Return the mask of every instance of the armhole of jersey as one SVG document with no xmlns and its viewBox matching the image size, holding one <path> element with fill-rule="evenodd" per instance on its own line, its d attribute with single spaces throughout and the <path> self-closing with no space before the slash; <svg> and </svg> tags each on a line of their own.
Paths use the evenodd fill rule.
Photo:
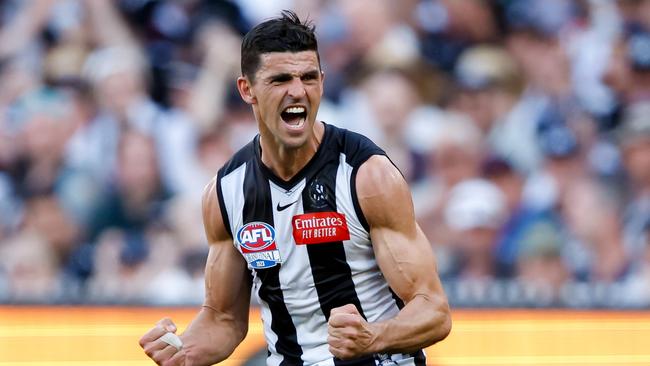
<svg viewBox="0 0 650 366">
<path fill-rule="evenodd" d="M 382 149 L 377 149 L 379 150 L 370 154 L 362 160 L 355 166 L 353 168 L 350 179 L 351 193 L 352 200 L 355 211 L 360 223 L 369 234 L 370 232 L 370 228 L 359 202 L 357 193 L 356 182 L 356 178 L 358 170 L 365 162 L 373 156 L 377 155 L 386 157 L 390 162 L 400 173 L 403 177 L 403 173 L 401 171 Z"/>
<path fill-rule="evenodd" d="M 351 195 L 354 208 L 358 219 L 361 224 L 366 231 L 370 233 L 369 225 L 361 208 L 358 198 L 356 184 L 356 178 L 358 170 L 361 164 L 353 168 L 350 179 L 351 191 Z"/>
<path fill-rule="evenodd" d="M 225 206 L 221 184 L 222 175 L 221 177 L 222 172 L 220 171 L 217 175 L 216 187 L 218 200 L 222 218 L 223 223 L 226 230 L 232 239 L 234 237 L 231 228 L 227 210 Z"/>
</svg>

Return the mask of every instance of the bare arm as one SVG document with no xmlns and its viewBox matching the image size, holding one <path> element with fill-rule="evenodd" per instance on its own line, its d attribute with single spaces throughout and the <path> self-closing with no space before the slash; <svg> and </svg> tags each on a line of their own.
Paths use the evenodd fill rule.
<svg viewBox="0 0 650 366">
<path fill-rule="evenodd" d="M 449 306 L 437 273 L 435 258 L 429 242 L 415 221 L 412 201 L 407 184 L 397 169 L 384 156 L 373 156 L 360 167 L 357 176 L 357 191 L 360 205 L 370 227 L 370 233 L 376 258 L 381 269 L 390 286 L 405 303 L 405 307 L 392 319 L 375 323 L 368 323 L 355 314 L 354 307 L 350 305 L 340 308 L 341 312 L 333 310 L 330 319 L 330 336 L 333 328 L 339 327 L 356 328 L 360 334 L 355 341 L 338 339 L 330 349 L 337 357 L 350 358 L 364 354 L 383 353 L 410 353 L 433 344 L 443 339 L 449 334 L 451 327 Z"/>
<path fill-rule="evenodd" d="M 225 112 L 228 88 L 234 79 L 238 77 L 239 63 L 239 50 L 241 42 L 241 38 L 225 25 L 217 22 L 203 26 L 199 35 L 199 42 L 204 53 L 204 60 L 198 77 L 192 88 L 192 97 L 189 102 L 188 111 L 194 118 L 202 130 L 210 130 L 216 127 Z"/>
<path fill-rule="evenodd" d="M 215 188 L 216 180 L 213 180 L 205 189 L 203 197 L 203 214 L 206 233 L 210 248 L 205 271 L 206 291 L 204 305 L 185 331 L 180 337 L 183 342 L 183 349 L 177 352 L 173 347 L 167 346 L 158 339 L 164 331 L 153 329 L 141 339 L 141 344 L 149 356 L 161 365 L 211 365 L 227 358 L 247 334 L 251 284 L 245 261 L 232 244 L 232 240 L 224 227 Z"/>
<path fill-rule="evenodd" d="M 91 0 L 83 2 L 88 16 L 88 22 L 98 43 L 103 46 L 107 47 L 112 46 L 117 46 L 138 48 L 137 42 L 134 36 L 131 32 L 126 22 L 120 13 L 115 2 L 99 0 Z"/>
<path fill-rule="evenodd" d="M 0 31 L 0 58 L 10 57 L 14 56 L 24 47 L 34 40 L 39 32 L 46 24 L 49 19 L 51 10 L 56 3 L 54 0 L 47 0 L 43 1 L 33 1 L 21 4 L 21 7 L 17 15 L 10 20 Z"/>
</svg>

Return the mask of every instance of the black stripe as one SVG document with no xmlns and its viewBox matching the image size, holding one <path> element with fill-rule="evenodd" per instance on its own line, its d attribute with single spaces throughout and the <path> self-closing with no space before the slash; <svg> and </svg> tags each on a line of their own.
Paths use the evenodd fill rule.
<svg viewBox="0 0 650 366">
<path fill-rule="evenodd" d="M 410 355 L 414 357 L 414 362 L 416 366 L 426 366 L 426 357 L 423 351 L 421 350 L 419 350 L 419 351 L 413 354 Z"/>
<path fill-rule="evenodd" d="M 337 241 L 325 243 L 307 245 L 307 251 L 310 262 L 311 270 L 321 309 L 326 319 L 328 320 L 332 309 L 348 304 L 352 304 L 356 306 L 361 315 L 365 318 L 352 278 L 352 273 L 346 258 L 343 242 Z M 336 175 L 339 163 L 338 156 L 332 156 L 315 175 L 309 179 L 302 193 L 303 208 L 305 213 L 325 212 L 336 212 Z M 372 358 L 365 357 L 357 360 L 344 361 L 334 358 L 335 365 L 376 365 Z M 324 189 L 325 195 L 314 199 L 316 185 L 320 185 Z"/>
<path fill-rule="evenodd" d="M 218 200 L 224 226 L 227 231 L 232 238 L 234 238 L 231 228 L 227 210 L 225 206 L 222 189 L 221 185 L 221 181 L 223 177 L 224 170 L 220 170 L 217 175 L 216 188 Z"/>
<path fill-rule="evenodd" d="M 255 154 L 255 139 L 254 139 L 235 153 L 221 168 L 219 172 L 223 171 L 223 176 L 225 176 L 237 169 L 243 164 L 250 161 L 254 158 Z"/>
<path fill-rule="evenodd" d="M 334 359 L 334 364 L 337 366 L 376 366 L 377 364 L 375 360 L 374 356 L 365 356 L 360 358 L 349 360 L 342 360 L 335 358 Z"/>
<path fill-rule="evenodd" d="M 359 166 L 353 167 L 350 179 L 351 195 L 352 200 L 354 209 L 358 219 L 361 224 L 366 231 L 370 233 L 370 228 L 359 202 L 358 199 L 356 184 L 356 178 Z"/>
<path fill-rule="evenodd" d="M 395 293 L 393 289 L 389 287 L 390 292 L 393 299 L 394 299 L 395 303 L 399 310 L 401 310 L 405 305 L 402 299 Z"/>
<path fill-rule="evenodd" d="M 285 303 L 279 277 L 280 264 L 270 268 L 255 270 L 261 281 L 261 286 L 258 292 L 259 297 L 268 304 L 272 316 L 271 328 L 278 338 L 275 344 L 276 351 L 284 357 L 280 365 L 298 365 L 303 363 L 301 356 L 303 351 L 297 341 L 296 329 Z M 271 193 L 269 183 L 263 176 L 256 164 L 249 164 L 244 179 L 244 195 L 243 224 L 256 221 L 264 222 L 272 226 L 274 225 Z"/>
</svg>

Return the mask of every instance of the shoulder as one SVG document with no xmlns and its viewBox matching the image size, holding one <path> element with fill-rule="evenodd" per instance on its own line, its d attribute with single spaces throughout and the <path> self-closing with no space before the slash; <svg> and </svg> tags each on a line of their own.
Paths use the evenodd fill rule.
<svg viewBox="0 0 650 366">
<path fill-rule="evenodd" d="M 390 160 L 385 155 L 375 155 L 370 157 L 359 167 L 356 179 L 357 193 L 360 199 L 368 197 L 382 196 L 386 196 L 392 193 L 400 192 L 404 191 L 409 194 L 408 185 L 400 172 Z"/>
<path fill-rule="evenodd" d="M 400 172 L 386 156 L 380 155 L 372 156 L 360 166 L 356 178 L 356 186 L 359 203 L 370 227 L 387 224 L 396 217 L 409 218 L 413 217 L 413 210 L 411 194 L 407 183 Z"/>
<path fill-rule="evenodd" d="M 385 152 L 370 139 L 363 135 L 349 130 L 331 125 L 327 125 L 332 137 L 330 143 L 336 144 L 339 150 L 345 154 L 347 163 L 354 167 L 358 167 L 373 155 L 385 155 Z"/>
<path fill-rule="evenodd" d="M 202 212 L 205 231 L 209 243 L 228 239 L 230 236 L 229 232 L 226 227 L 222 213 L 220 201 L 218 197 L 217 180 L 215 176 L 205 187 L 202 196 Z"/>
</svg>

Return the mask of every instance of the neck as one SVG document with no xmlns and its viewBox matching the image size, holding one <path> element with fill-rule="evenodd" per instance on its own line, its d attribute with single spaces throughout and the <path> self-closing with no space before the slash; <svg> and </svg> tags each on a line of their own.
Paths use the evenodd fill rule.
<svg viewBox="0 0 650 366">
<path fill-rule="evenodd" d="M 288 181 L 300 171 L 311 159 L 315 154 L 322 140 L 324 133 L 324 123 L 316 121 L 313 127 L 313 132 L 308 140 L 304 145 L 297 147 L 288 147 L 280 143 L 274 138 L 263 133 L 260 134 L 261 157 L 262 163 L 268 167 L 277 176 L 283 180 Z"/>
</svg>

